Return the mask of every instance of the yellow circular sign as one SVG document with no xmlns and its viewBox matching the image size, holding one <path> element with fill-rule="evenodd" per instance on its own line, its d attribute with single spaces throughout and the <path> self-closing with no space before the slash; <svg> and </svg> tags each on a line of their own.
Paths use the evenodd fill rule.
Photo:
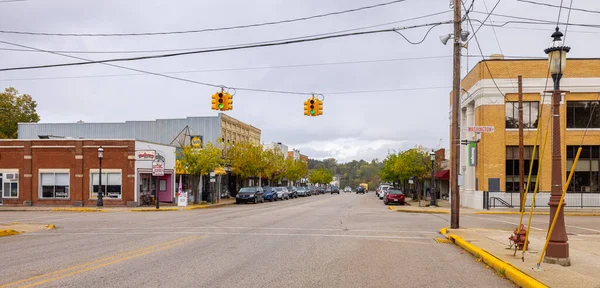
<svg viewBox="0 0 600 288">
<path fill-rule="evenodd" d="M 191 140 L 191 142 L 190 142 L 193 147 L 198 148 L 201 146 L 202 142 L 201 138 L 198 136 L 193 136 Z"/>
</svg>

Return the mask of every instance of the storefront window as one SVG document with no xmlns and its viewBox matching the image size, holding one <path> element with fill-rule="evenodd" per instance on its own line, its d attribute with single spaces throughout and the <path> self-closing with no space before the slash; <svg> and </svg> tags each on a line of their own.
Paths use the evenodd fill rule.
<svg viewBox="0 0 600 288">
<path fill-rule="evenodd" d="M 573 177 L 569 186 L 568 192 L 600 192 L 599 186 L 600 178 L 600 146 L 582 146 L 582 151 L 578 160 Z M 579 146 L 567 146 L 566 176 L 567 178 L 572 168 L 573 162 Z"/>
<path fill-rule="evenodd" d="M 506 192 L 520 192 L 519 159 L 519 146 L 506 146 L 506 183 L 505 181 L 506 188 Z M 531 146 L 524 146 L 524 165 L 525 183 L 527 180 L 527 176 L 529 172 L 531 160 L 532 159 L 533 147 Z M 533 166 L 531 182 L 529 188 L 529 192 L 533 192 L 535 187 L 535 177 L 538 171 L 538 160 L 539 154 L 537 150 L 536 151 L 535 159 L 533 162 Z M 526 186 L 526 183 L 523 184 Z"/>
<path fill-rule="evenodd" d="M 39 197 L 45 199 L 69 199 L 70 173 L 40 173 L 40 193 Z"/>
<path fill-rule="evenodd" d="M 104 197 L 117 199 L 121 199 L 122 195 L 122 174 L 119 172 L 110 172 L 106 173 L 102 172 L 102 190 L 104 193 Z M 97 198 L 97 194 L 100 190 L 99 181 L 99 173 L 91 173 L 91 180 L 92 185 L 91 194 L 92 199 Z"/>
</svg>

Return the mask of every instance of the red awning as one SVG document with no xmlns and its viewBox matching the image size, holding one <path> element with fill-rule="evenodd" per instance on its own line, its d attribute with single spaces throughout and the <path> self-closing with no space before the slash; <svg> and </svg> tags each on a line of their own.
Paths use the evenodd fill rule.
<svg viewBox="0 0 600 288">
<path fill-rule="evenodd" d="M 436 173 L 435 178 L 439 180 L 449 180 L 449 176 L 450 170 L 443 170 Z"/>
</svg>

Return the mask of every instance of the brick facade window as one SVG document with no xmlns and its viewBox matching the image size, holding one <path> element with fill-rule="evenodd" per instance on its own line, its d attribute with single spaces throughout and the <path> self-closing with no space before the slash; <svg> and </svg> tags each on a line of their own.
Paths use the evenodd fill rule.
<svg viewBox="0 0 600 288">
<path fill-rule="evenodd" d="M 539 102 L 535 102 L 531 101 L 527 102 L 523 101 L 523 126 L 525 129 L 532 128 L 537 128 L 538 123 L 539 111 Z M 506 102 L 506 129 L 518 129 L 518 102 Z"/>
<path fill-rule="evenodd" d="M 40 174 L 40 181 L 39 198 L 46 199 L 68 199 L 70 194 L 69 192 L 70 182 L 70 173 L 63 173 L 45 172 Z"/>
<path fill-rule="evenodd" d="M 600 178 L 600 146 L 582 146 L 582 150 L 572 179 L 567 192 L 600 192 L 599 186 Z M 567 146 L 566 152 L 567 156 L 566 167 L 566 178 L 571 170 L 573 162 L 579 146 Z"/>
<path fill-rule="evenodd" d="M 18 173 L 1 173 L 0 171 L 0 193 L 1 197 L 0 198 L 18 198 Z"/>
<path fill-rule="evenodd" d="M 567 101 L 566 120 L 567 118 L 567 128 L 584 128 L 588 127 L 589 122 L 589 128 L 600 128 L 600 101 Z"/>
<path fill-rule="evenodd" d="M 122 199 L 122 172 L 110 172 L 104 173 L 103 171 L 102 176 L 102 182 L 104 197 L 116 199 Z M 92 199 L 96 199 L 99 191 L 99 173 L 91 173 L 91 182 L 92 184 L 90 196 Z"/>
<path fill-rule="evenodd" d="M 506 192 L 518 193 L 520 191 L 519 162 L 519 146 L 506 146 Z M 533 146 L 524 146 L 524 167 L 525 181 L 526 183 L 529 171 L 532 155 L 533 150 Z M 536 176 L 538 171 L 538 166 L 539 150 L 536 150 L 535 160 L 533 162 L 533 166 L 531 182 L 529 188 L 529 192 L 533 192 L 535 187 L 535 180 L 534 176 Z"/>
</svg>

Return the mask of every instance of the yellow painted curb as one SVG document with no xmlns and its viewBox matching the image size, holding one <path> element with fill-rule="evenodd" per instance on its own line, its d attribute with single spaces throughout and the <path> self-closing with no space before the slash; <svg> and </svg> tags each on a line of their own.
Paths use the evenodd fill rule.
<svg viewBox="0 0 600 288">
<path fill-rule="evenodd" d="M 445 210 L 418 210 L 400 209 L 395 210 L 398 212 L 409 213 L 417 213 L 434 214 L 450 214 L 450 212 Z"/>
<path fill-rule="evenodd" d="M 107 211 L 103 209 L 91 208 L 53 208 L 52 211 L 71 212 L 105 212 Z"/>
<path fill-rule="evenodd" d="M 152 208 L 148 208 L 132 209 L 129 211 L 134 212 L 152 212 L 169 211 L 180 211 L 178 210 L 180 209 L 172 207 L 174 208 L 158 208 L 160 209 Z"/>
<path fill-rule="evenodd" d="M 190 206 L 185 208 L 185 210 L 188 210 L 203 209 L 211 207 L 208 205 L 197 205 L 195 206 Z"/>
<path fill-rule="evenodd" d="M 531 287 L 535 288 L 542 287 L 549 287 L 534 278 L 526 274 L 512 265 L 498 258 L 484 250 L 466 241 L 462 237 L 448 233 L 447 238 L 453 240 L 454 243 L 475 256 L 481 258 L 483 262 L 492 267 L 497 271 L 505 276 L 519 286 L 526 288 Z"/>
<path fill-rule="evenodd" d="M 442 228 L 441 228 L 439 232 L 444 235 L 448 234 L 448 228 L 446 227 Z"/>
<path fill-rule="evenodd" d="M 49 224 L 45 226 L 45 228 L 51 230 L 56 229 L 56 226 L 52 224 Z"/>
<path fill-rule="evenodd" d="M 485 215 L 520 215 L 520 212 L 504 211 L 478 211 L 474 213 L 476 214 Z M 600 213 L 595 213 L 575 212 L 565 212 L 564 215 L 567 216 L 600 216 Z M 549 212 L 541 212 L 537 211 L 539 212 L 533 212 L 533 215 L 549 215 Z M 529 211 L 524 214 L 529 215 Z"/>
<path fill-rule="evenodd" d="M 23 233 L 18 231 L 12 230 L 0 230 L 0 237 L 16 235 L 22 234 Z"/>
</svg>

